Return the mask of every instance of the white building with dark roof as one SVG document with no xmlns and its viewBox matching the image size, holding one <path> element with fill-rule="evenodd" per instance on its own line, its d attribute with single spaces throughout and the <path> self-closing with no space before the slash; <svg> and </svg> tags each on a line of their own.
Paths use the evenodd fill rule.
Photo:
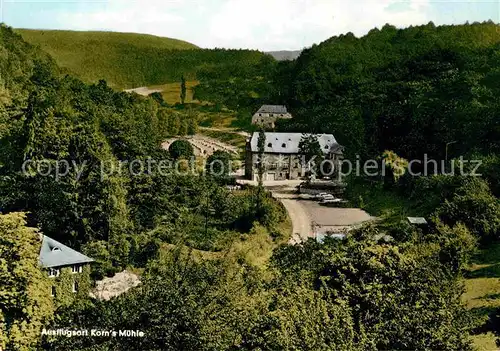
<svg viewBox="0 0 500 351">
<path fill-rule="evenodd" d="M 51 279 L 51 295 L 58 299 L 58 303 L 64 304 L 73 301 L 68 297 L 68 293 L 76 296 L 78 292 L 83 296 L 88 295 L 89 287 L 90 264 L 95 260 L 45 235 L 40 235 L 41 245 L 39 256 L 39 263 L 41 267 L 48 275 Z"/>
<path fill-rule="evenodd" d="M 280 105 L 264 105 L 252 116 L 252 124 L 264 127 L 265 128 L 275 128 L 275 123 L 277 119 L 291 119 L 292 115 L 288 112 L 286 106 Z"/>
<path fill-rule="evenodd" d="M 265 132 L 264 152 L 263 156 L 264 162 L 264 172 L 263 176 L 264 180 L 275 180 L 298 179 L 306 175 L 302 163 L 302 155 L 300 154 L 299 145 L 302 138 L 310 136 L 312 134 L 294 133 L 283 133 Z M 247 140 L 246 150 L 245 171 L 246 179 L 257 180 L 258 171 L 259 153 L 258 147 L 259 133 L 255 131 L 251 138 Z M 314 134 L 317 139 L 325 158 L 334 162 L 343 158 L 343 147 L 337 143 L 335 137 L 331 134 Z"/>
</svg>

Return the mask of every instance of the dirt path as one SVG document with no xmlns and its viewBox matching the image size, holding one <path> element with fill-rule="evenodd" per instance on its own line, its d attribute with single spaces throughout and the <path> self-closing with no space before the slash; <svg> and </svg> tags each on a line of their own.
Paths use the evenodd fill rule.
<svg viewBox="0 0 500 351">
<path fill-rule="evenodd" d="M 147 96 L 155 92 L 161 92 L 164 90 L 160 89 L 150 89 L 146 87 L 138 87 L 138 88 L 123 90 L 126 92 L 134 92 L 138 94 L 143 96 Z"/>
<path fill-rule="evenodd" d="M 271 190 L 274 197 L 278 199 L 282 202 L 288 213 L 292 221 L 293 232 L 289 244 L 296 244 L 305 241 L 309 238 L 314 238 L 314 234 L 312 230 L 310 217 L 306 209 L 302 204 L 302 203 L 285 191 L 281 192 L 278 190 Z"/>
<path fill-rule="evenodd" d="M 216 131 L 229 133 L 236 134 L 246 137 L 250 137 L 251 136 L 250 133 L 242 131 L 237 131 L 232 129 L 226 128 L 221 128 L 203 127 L 199 127 L 199 129 L 201 129 L 211 131 Z"/>
<path fill-rule="evenodd" d="M 293 233 L 289 243 L 292 244 L 301 243 L 299 242 L 305 241 L 309 238 L 314 238 L 314 234 L 311 229 L 311 222 L 309 217 L 306 211 L 299 202 L 293 199 L 280 199 L 287 210 L 292 221 Z"/>
</svg>

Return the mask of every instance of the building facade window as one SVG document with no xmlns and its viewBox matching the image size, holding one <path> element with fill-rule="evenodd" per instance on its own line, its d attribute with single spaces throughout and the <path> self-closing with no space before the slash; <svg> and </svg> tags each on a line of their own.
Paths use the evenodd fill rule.
<svg viewBox="0 0 500 351">
<path fill-rule="evenodd" d="M 72 273 L 76 274 L 77 273 L 82 273 L 83 269 L 84 268 L 80 265 L 73 265 L 72 268 Z"/>
<path fill-rule="evenodd" d="M 53 268 L 49 268 L 49 272 L 48 270 L 49 277 L 58 277 L 60 273 L 60 270 L 58 269 Z"/>
<path fill-rule="evenodd" d="M 56 288 L 57 287 L 53 286 L 51 288 L 51 296 L 54 297 L 56 296 Z"/>
<path fill-rule="evenodd" d="M 78 284 L 75 280 L 73 283 L 72 292 L 75 293 L 78 291 Z"/>
</svg>

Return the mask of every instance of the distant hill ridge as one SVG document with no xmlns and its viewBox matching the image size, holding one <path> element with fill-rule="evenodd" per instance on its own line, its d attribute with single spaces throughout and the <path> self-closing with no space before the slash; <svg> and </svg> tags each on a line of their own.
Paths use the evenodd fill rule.
<svg viewBox="0 0 500 351">
<path fill-rule="evenodd" d="M 265 52 L 268 54 L 272 56 L 277 60 L 279 61 L 290 60 L 294 60 L 299 57 L 302 51 L 303 50 L 296 50 L 292 51 L 288 50 L 283 50 L 281 51 L 273 51 Z"/>
<path fill-rule="evenodd" d="M 33 30 L 29 29 L 15 29 L 27 42 L 38 46 L 53 57 L 58 65 L 86 82 L 96 82 L 101 79 L 105 79 L 110 86 L 119 89 L 131 88 L 176 82 L 180 81 L 180 77 L 184 75 L 188 79 L 194 79 L 198 70 L 208 66 L 222 65 L 231 62 L 241 62 L 245 64 L 252 64 L 259 61 L 265 54 L 254 50 L 243 50 L 201 49 L 195 45 L 185 41 L 145 34 L 127 33 L 103 31 Z"/>
</svg>

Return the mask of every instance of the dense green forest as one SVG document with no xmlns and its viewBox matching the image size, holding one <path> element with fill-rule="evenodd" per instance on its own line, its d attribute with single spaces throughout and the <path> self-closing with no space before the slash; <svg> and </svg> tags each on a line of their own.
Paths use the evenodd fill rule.
<svg viewBox="0 0 500 351">
<path fill-rule="evenodd" d="M 290 130 L 313 130 L 319 132 L 335 131 L 336 138 L 353 153 L 371 157 L 387 149 L 407 158 L 420 158 L 426 153 L 431 157 L 444 159 L 446 142 L 456 141 L 452 151 L 453 156 L 477 151 L 486 153 L 499 151 L 498 89 L 500 33 L 498 24 L 489 23 L 477 23 L 458 26 L 437 26 L 429 25 L 413 27 L 401 30 L 389 25 L 371 31 L 360 39 L 348 33 L 328 40 L 307 50 L 283 73 L 286 78 L 283 90 L 287 92 L 285 100 L 293 109 L 297 118 L 293 123 L 282 128 Z"/>
<path fill-rule="evenodd" d="M 196 249 L 214 252 L 230 249 L 233 242 L 260 230 L 277 242 L 287 235 L 277 227 L 285 218 L 282 207 L 263 192 L 256 193 L 253 189 L 233 195 L 210 176 L 178 175 L 171 168 L 166 174 L 146 168 L 119 167 L 128 161 L 171 160 L 168 152 L 159 147 L 169 131 L 169 114 L 153 99 L 111 90 L 103 80 L 91 86 L 62 73 L 53 60 L 43 52 L 25 42 L 10 27 L 2 26 L 0 30 L 1 50 L 1 101 L 0 116 L 1 156 L 0 207 L 3 213 L 25 212 L 26 226 L 39 228 L 44 234 L 84 252 L 97 260 L 93 274 L 97 278 L 120 270 L 127 266 L 144 267 L 149 259 L 157 258 L 165 244 L 181 244 Z M 13 334 L 13 309 L 1 312 L 8 325 L 2 324 L 2 331 Z M 18 349 L 29 349 L 34 338 L 26 338 Z M 64 175 L 54 173 L 57 166 L 63 164 L 69 166 L 63 171 Z M 8 344 L 10 348 L 16 349 L 14 344 Z"/>
<path fill-rule="evenodd" d="M 436 27 L 432 24 L 400 30 L 388 25 L 359 39 L 349 34 L 330 39 L 303 52 L 296 61 L 279 63 L 255 52 L 256 60 L 240 61 L 236 55 L 219 65 L 209 64 L 197 71 L 195 97 L 214 103 L 210 108 L 236 110 L 240 126 L 246 126 L 252 109 L 263 101 L 288 104 L 296 118 L 278 125 L 279 130 L 330 132 L 346 147 L 346 156 L 420 158 L 425 153 L 442 160 L 446 144 L 455 140 L 449 159 L 462 155 L 481 157 L 483 177 L 444 175 L 412 177 L 389 172 L 385 177 L 349 177 L 347 195 L 352 203 L 378 216 L 380 220 L 353 230 L 345 241 L 326 238 L 323 244 L 310 240 L 300 245 L 284 245 L 288 235 L 284 208 L 259 186 L 232 193 L 223 186 L 227 179 L 202 174 L 180 175 L 126 167 L 114 172 L 124 161 L 181 158 L 193 153 L 180 143 L 169 153 L 159 147 L 164 138 L 188 127 L 193 120 L 186 109 L 167 110 L 160 99 L 113 91 L 104 80 L 89 85 L 71 76 L 43 51 L 27 43 L 9 27 L 0 26 L 0 220 L 0 278 L 8 278 L 6 288 L 0 284 L 0 346 L 15 350 L 137 350 L 473 350 L 471 335 L 500 330 L 494 318 L 499 311 L 469 311 L 462 300 L 464 279 L 475 253 L 498 243 L 500 232 L 498 130 L 498 25 L 484 24 Z M 92 276 L 97 279 L 128 267 L 142 270 L 141 285 L 112 300 L 79 299 L 72 305 L 53 310 L 42 276 L 36 274 L 36 255 L 15 256 L 17 237 L 26 249 L 33 247 L 34 228 L 97 259 Z M 63 328 L 141 329 L 144 338 L 42 338 L 36 335 L 41 326 Z M 427 216 L 430 225 L 423 230 L 404 221 L 406 215 Z M 71 165 L 64 177 L 47 171 L 63 161 Z M 201 62 L 207 58 L 193 49 L 184 51 Z M 389 233 L 393 241 L 380 240 Z"/>
</svg>

